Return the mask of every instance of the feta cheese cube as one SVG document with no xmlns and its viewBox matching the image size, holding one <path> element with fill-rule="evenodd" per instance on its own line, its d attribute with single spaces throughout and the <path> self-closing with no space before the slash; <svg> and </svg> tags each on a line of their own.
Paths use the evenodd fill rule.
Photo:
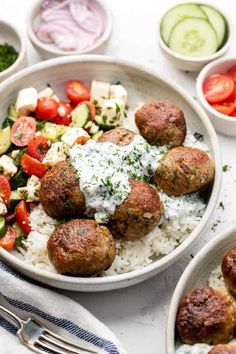
<svg viewBox="0 0 236 354">
<path fill-rule="evenodd" d="M 123 86 L 121 85 L 112 85 L 110 86 L 109 97 L 111 99 L 121 99 L 123 102 L 125 106 L 127 102 L 127 92 Z"/>
<path fill-rule="evenodd" d="M 80 128 L 79 128 L 73 127 L 75 128 L 72 128 L 61 137 L 61 140 L 62 142 L 70 147 L 72 147 L 75 143 L 77 139 L 78 138 L 82 136 L 89 137 L 89 135 L 84 129 Z"/>
<path fill-rule="evenodd" d="M 38 93 L 38 98 L 49 97 L 51 97 L 53 95 L 53 91 L 50 87 L 46 87 L 45 89 Z"/>
<path fill-rule="evenodd" d="M 89 133 L 93 135 L 93 134 L 97 133 L 97 132 L 99 129 L 99 127 L 94 123 L 93 122 L 89 131 Z"/>
<path fill-rule="evenodd" d="M 29 202 L 35 202 L 39 201 L 40 180 L 37 176 L 36 176 L 33 175 L 28 179 L 27 184 L 25 187 L 21 187 L 17 189 L 17 190 L 22 198 L 26 198 L 24 197 L 27 196 L 26 201 Z"/>
<path fill-rule="evenodd" d="M 26 88 L 19 91 L 15 106 L 16 106 L 16 109 L 19 115 L 27 115 L 35 111 L 37 104 L 38 97 L 37 96 L 37 92 L 35 88 Z"/>
<path fill-rule="evenodd" d="M 17 173 L 17 168 L 12 158 L 6 155 L 2 155 L 0 158 L 0 168 L 2 168 L 5 175 L 12 176 Z"/>
<path fill-rule="evenodd" d="M 93 80 L 91 86 L 91 102 L 96 106 L 101 108 L 102 107 L 105 100 L 109 99 L 110 84 L 104 82 Z"/>
<path fill-rule="evenodd" d="M 0 215 L 2 216 L 6 214 L 7 212 L 7 208 L 2 198 L 0 196 Z"/>
<path fill-rule="evenodd" d="M 116 126 L 120 124 L 122 120 L 123 119 L 125 106 L 123 101 L 120 99 L 110 99 L 105 101 L 103 105 L 101 115 L 102 123 L 103 125 L 112 126 Z"/>
<path fill-rule="evenodd" d="M 14 150 L 11 152 L 11 156 L 13 160 L 18 154 L 19 154 L 20 150 Z"/>
<path fill-rule="evenodd" d="M 65 144 L 62 142 L 55 142 L 57 143 L 53 143 L 47 153 L 42 162 L 44 164 L 51 167 L 55 165 L 59 162 L 66 160 L 66 159 L 69 155 L 69 146 Z"/>
</svg>

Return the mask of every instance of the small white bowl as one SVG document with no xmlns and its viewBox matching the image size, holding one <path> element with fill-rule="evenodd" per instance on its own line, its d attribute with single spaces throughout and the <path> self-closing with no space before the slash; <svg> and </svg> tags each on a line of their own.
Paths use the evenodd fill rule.
<svg viewBox="0 0 236 354">
<path fill-rule="evenodd" d="M 215 61 L 209 64 L 204 68 L 202 70 L 199 75 L 197 79 L 196 85 L 197 97 L 199 101 L 207 113 L 211 120 L 217 132 L 226 135 L 232 136 L 236 136 L 236 118 L 234 117 L 227 116 L 215 110 L 207 101 L 204 96 L 202 88 L 204 82 L 206 78 L 213 74 L 220 73 L 226 73 L 231 67 L 236 65 L 236 57 L 230 57 L 226 58 L 222 58 Z"/>
<path fill-rule="evenodd" d="M 27 33 L 29 38 L 31 42 L 34 47 L 44 59 L 51 59 L 56 57 L 72 55 L 91 53 L 100 53 L 104 48 L 106 43 L 110 37 L 112 30 L 112 14 L 107 6 L 105 1 L 97 0 L 92 0 L 96 3 L 103 9 L 105 16 L 105 30 L 101 38 L 92 46 L 88 49 L 81 51 L 68 51 L 60 50 L 56 45 L 49 43 L 45 43 L 39 40 L 34 32 L 33 27 L 34 22 L 38 16 L 40 12 L 41 6 L 43 0 L 37 0 L 33 5 L 30 10 L 28 14 L 27 21 Z"/>
<path fill-rule="evenodd" d="M 8 77 L 27 66 L 27 56 L 26 49 L 25 40 L 22 34 L 18 31 L 10 24 L 7 22 L 1 20 L 0 23 L 0 45 L 6 43 L 13 46 L 19 54 L 18 53 L 18 57 L 14 63 L 4 71 L 0 72 L 0 82 L 1 82 Z"/>
<path fill-rule="evenodd" d="M 223 16 L 226 22 L 227 30 L 227 38 L 225 43 L 222 48 L 215 53 L 206 57 L 197 58 L 185 56 L 175 52 L 169 48 L 162 38 L 160 29 L 162 20 L 166 14 L 173 6 L 168 9 L 161 18 L 158 24 L 158 32 L 157 30 L 158 36 L 159 44 L 162 51 L 166 58 L 176 67 L 181 70 L 185 71 L 196 72 L 201 70 L 205 65 L 214 60 L 224 55 L 228 50 L 230 46 L 232 38 L 232 28 L 231 21 L 224 11 L 213 3 L 204 1 L 204 5 L 211 6 L 220 12 Z M 198 2 L 194 1 L 190 0 L 190 1 L 187 0 L 182 2 L 178 2 L 178 5 L 183 4 L 191 3 L 198 4 Z"/>
</svg>

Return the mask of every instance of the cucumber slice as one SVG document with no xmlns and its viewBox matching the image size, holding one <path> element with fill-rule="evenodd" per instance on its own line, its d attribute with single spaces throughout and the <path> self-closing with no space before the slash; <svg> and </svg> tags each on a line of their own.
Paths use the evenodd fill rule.
<svg viewBox="0 0 236 354">
<path fill-rule="evenodd" d="M 19 115 L 16 109 L 15 105 L 10 105 L 8 112 L 9 116 L 16 118 L 20 117 L 19 116 Z"/>
<path fill-rule="evenodd" d="M 87 104 L 85 103 L 84 103 L 80 105 L 71 112 L 72 120 L 72 126 L 77 127 L 84 128 L 89 121 L 91 116 L 91 113 L 89 108 Z"/>
<path fill-rule="evenodd" d="M 0 238 L 1 238 L 6 234 L 7 228 L 5 218 L 2 216 L 0 216 Z"/>
<path fill-rule="evenodd" d="M 211 55 L 217 51 L 218 45 L 216 33 L 210 24 L 206 20 L 198 18 L 186 18 L 177 24 L 174 28 L 171 34 L 169 42 L 169 46 L 174 52 L 190 57 L 205 57 Z"/>
<path fill-rule="evenodd" d="M 67 132 L 70 128 L 66 126 L 62 125 L 58 125 L 50 122 L 46 122 L 43 127 L 41 131 L 41 135 L 54 142 L 58 140 L 61 136 Z"/>
<path fill-rule="evenodd" d="M 19 193 L 15 190 L 11 192 L 9 205 L 8 206 L 9 210 L 11 210 L 11 211 L 15 209 L 16 206 L 22 199 Z"/>
<path fill-rule="evenodd" d="M 10 147 L 11 145 L 11 130 L 9 126 L 5 128 L 0 130 L 0 155 L 4 154 Z"/>
<path fill-rule="evenodd" d="M 13 127 L 11 126 L 15 123 L 16 119 L 16 118 L 9 116 L 7 116 L 4 120 L 2 124 L 2 128 L 5 128 L 9 126 L 9 127 Z"/>
<path fill-rule="evenodd" d="M 103 135 L 103 131 L 101 130 L 99 130 L 99 131 L 92 135 L 92 139 L 96 141 L 98 141 L 99 138 Z"/>
<path fill-rule="evenodd" d="M 169 45 L 169 41 L 171 33 L 176 24 L 185 18 L 189 17 L 193 17 L 207 19 L 206 15 L 198 5 L 194 4 L 182 4 L 174 7 L 169 10 L 164 17 L 161 23 L 160 29 L 163 40 Z"/>
<path fill-rule="evenodd" d="M 226 23 L 224 17 L 215 9 L 210 6 L 205 5 L 201 5 L 200 8 L 204 11 L 207 16 L 209 22 L 214 29 L 216 33 L 218 43 L 218 47 L 220 47 L 225 37 L 226 31 Z"/>
<path fill-rule="evenodd" d="M 26 186 L 27 181 L 28 179 L 28 175 L 20 169 L 19 169 L 17 173 L 10 179 L 10 183 L 11 187 L 12 190 L 16 190 L 18 188 Z"/>
</svg>

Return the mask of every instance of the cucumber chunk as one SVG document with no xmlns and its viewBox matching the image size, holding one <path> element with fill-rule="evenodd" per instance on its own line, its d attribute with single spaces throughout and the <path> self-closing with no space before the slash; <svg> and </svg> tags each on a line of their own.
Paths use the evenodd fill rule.
<svg viewBox="0 0 236 354">
<path fill-rule="evenodd" d="M 5 128 L 0 130 L 0 155 L 4 154 L 10 147 L 11 145 L 11 130 L 9 126 Z"/>
<path fill-rule="evenodd" d="M 182 4 L 174 7 L 169 10 L 164 17 L 161 23 L 160 29 L 163 40 L 169 45 L 169 41 L 171 33 L 176 24 L 182 20 L 188 17 L 193 17 L 207 19 L 206 15 L 198 5 L 194 4 Z"/>
<path fill-rule="evenodd" d="M 77 127 L 84 128 L 89 121 L 91 116 L 91 113 L 89 108 L 87 104 L 85 103 L 84 103 L 80 105 L 71 112 L 72 120 L 71 126 Z"/>
<path fill-rule="evenodd" d="M 101 130 L 99 130 L 99 131 L 92 135 L 92 139 L 96 141 L 98 141 L 99 138 L 103 135 L 103 131 Z"/>
<path fill-rule="evenodd" d="M 186 18 L 177 24 L 174 28 L 171 34 L 169 43 L 169 47 L 175 52 L 186 56 L 193 57 L 205 57 L 211 55 L 217 51 L 218 45 L 216 33 L 210 24 L 206 20 L 198 18 Z"/>
<path fill-rule="evenodd" d="M 0 238 L 1 238 L 6 234 L 7 228 L 5 218 L 2 216 L 0 216 Z"/>
<path fill-rule="evenodd" d="M 209 22 L 214 29 L 216 33 L 218 43 L 218 47 L 220 47 L 222 44 L 225 37 L 226 31 L 226 23 L 223 16 L 215 9 L 210 6 L 205 5 L 201 5 L 200 8 L 204 11 L 207 16 Z"/>
<path fill-rule="evenodd" d="M 27 181 L 28 179 L 28 175 L 21 169 L 19 169 L 17 173 L 12 177 L 11 176 L 10 182 L 11 188 L 12 190 L 16 190 L 18 188 L 26 186 Z"/>
<path fill-rule="evenodd" d="M 5 128 L 9 126 L 9 127 L 13 127 L 11 126 L 15 123 L 16 119 L 16 118 L 9 116 L 7 116 L 4 120 L 2 124 L 2 128 Z"/>
<path fill-rule="evenodd" d="M 13 191 L 11 191 L 10 200 L 8 207 L 8 209 L 12 211 L 13 210 L 14 210 L 16 206 L 22 199 L 19 193 L 15 190 Z"/>
</svg>

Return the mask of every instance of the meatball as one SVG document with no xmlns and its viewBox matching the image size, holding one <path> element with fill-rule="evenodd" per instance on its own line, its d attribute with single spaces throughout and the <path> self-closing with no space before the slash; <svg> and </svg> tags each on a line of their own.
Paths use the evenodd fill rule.
<svg viewBox="0 0 236 354">
<path fill-rule="evenodd" d="M 185 139 L 186 135 L 186 124 L 184 115 L 181 109 L 171 103 L 159 101 L 153 101 L 144 105 L 135 113 L 135 121 L 141 135 L 151 144 L 160 146 L 168 144 L 172 147 L 174 147 L 182 145 Z"/>
<path fill-rule="evenodd" d="M 135 136 L 135 133 L 127 129 L 119 127 L 106 132 L 99 138 L 99 142 L 109 142 L 119 146 L 125 146 L 130 144 L 133 140 Z"/>
<path fill-rule="evenodd" d="M 188 194 L 202 189 L 212 182 L 214 177 L 214 163 L 205 152 L 197 148 L 189 147 L 177 147 L 167 152 L 163 157 L 154 175 L 154 183 L 156 183 L 159 189 L 165 191 L 163 192 L 170 196 L 178 196 Z"/>
<path fill-rule="evenodd" d="M 235 246 L 231 248 L 224 257 L 222 263 L 221 268 L 225 283 L 231 293 L 235 296 L 236 296 L 236 246 Z"/>
<path fill-rule="evenodd" d="M 121 205 L 117 206 L 114 213 L 109 220 L 108 226 L 112 234 L 115 238 L 129 240 L 137 239 L 143 237 L 153 230 L 158 223 L 163 212 L 163 206 L 158 193 L 154 188 L 147 183 L 130 179 L 131 191 L 129 195 Z"/>
<path fill-rule="evenodd" d="M 46 213 L 53 218 L 60 219 L 77 217 L 83 214 L 85 210 L 85 200 L 84 196 L 80 190 L 79 181 L 76 176 L 76 171 L 72 165 L 68 161 L 64 161 L 59 163 L 53 168 L 47 172 L 41 180 L 41 186 L 39 194 L 40 201 Z"/>
<path fill-rule="evenodd" d="M 110 232 L 107 227 L 99 225 L 96 221 L 87 219 L 75 219 L 59 226 L 55 229 L 48 241 L 48 251 L 50 259 L 59 273 L 64 274 L 68 274 L 76 276 L 89 276 L 98 274 L 109 268 L 114 260 L 116 252 L 115 246 L 115 242 Z"/>
<path fill-rule="evenodd" d="M 207 287 L 199 288 L 191 292 L 184 298 L 179 307 L 177 315 L 176 324 L 177 330 L 183 342 L 189 344 L 202 343 L 213 344 L 224 343 L 228 341 L 233 337 L 236 320 L 236 311 L 234 301 L 230 294 L 226 290 L 222 289 Z"/>
<path fill-rule="evenodd" d="M 220 344 L 215 346 L 207 353 L 210 354 L 236 354 L 236 345 L 230 344 Z"/>
</svg>

